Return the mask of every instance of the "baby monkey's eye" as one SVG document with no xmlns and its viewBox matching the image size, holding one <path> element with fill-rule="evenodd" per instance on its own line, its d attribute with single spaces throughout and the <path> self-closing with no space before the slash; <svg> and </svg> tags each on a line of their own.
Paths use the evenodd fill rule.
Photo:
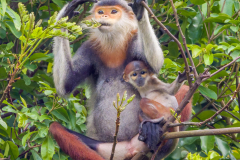
<svg viewBox="0 0 240 160">
<path fill-rule="evenodd" d="M 112 9 L 111 14 L 115 14 L 119 11 L 116 10 L 113 10 Z"/>
<path fill-rule="evenodd" d="M 104 13 L 101 9 L 100 11 L 99 9 L 98 14 L 104 14 Z"/>
<path fill-rule="evenodd" d="M 145 71 L 141 71 L 141 74 L 145 74 L 146 72 Z"/>
<path fill-rule="evenodd" d="M 137 76 L 137 73 L 133 73 L 132 76 Z"/>
</svg>

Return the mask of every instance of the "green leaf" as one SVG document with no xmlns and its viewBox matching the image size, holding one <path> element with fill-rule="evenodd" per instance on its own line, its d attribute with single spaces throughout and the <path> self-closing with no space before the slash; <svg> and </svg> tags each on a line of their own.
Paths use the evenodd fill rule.
<svg viewBox="0 0 240 160">
<path fill-rule="evenodd" d="M 12 19 L 12 20 L 14 24 L 15 29 L 18 31 L 20 30 L 21 26 L 21 21 L 20 17 L 16 12 L 11 9 L 12 8 L 7 7 L 6 13 L 7 13 L 9 18 Z"/>
<path fill-rule="evenodd" d="M 26 107 L 27 109 L 27 104 L 25 100 L 21 97 L 21 94 L 20 96 L 21 100 L 25 108 Z"/>
<path fill-rule="evenodd" d="M 41 151 L 41 155 L 44 160 L 52 160 L 52 158 L 55 152 L 54 151 L 55 146 L 51 137 L 47 136 L 43 143 L 42 142 Z"/>
<path fill-rule="evenodd" d="M 7 5 L 7 4 L 6 0 L 1 0 L 2 12 L 3 13 L 1 13 L 4 18 L 4 16 L 6 11 Z"/>
<path fill-rule="evenodd" d="M 34 54 L 30 57 L 31 62 L 32 61 L 40 61 L 49 59 L 52 58 L 48 56 L 43 53 L 36 53 Z"/>
<path fill-rule="evenodd" d="M 51 119 L 48 115 L 41 115 L 39 118 L 40 123 L 41 122 L 46 119 L 52 120 Z"/>
<path fill-rule="evenodd" d="M 18 146 L 14 144 L 14 143 L 10 141 L 6 141 L 6 143 L 9 147 L 9 150 L 8 155 L 9 155 L 11 160 L 16 160 L 17 159 L 19 155 Z"/>
<path fill-rule="evenodd" d="M 48 132 L 49 128 L 45 127 L 41 128 L 38 132 L 39 136 L 43 138 L 47 136 L 48 134 Z"/>
<path fill-rule="evenodd" d="M 13 49 L 11 48 L 15 45 L 13 44 L 15 43 L 11 42 L 7 44 L 6 50 L 8 50 Z"/>
<path fill-rule="evenodd" d="M 22 141 L 22 145 L 25 147 L 27 139 L 33 134 L 37 132 L 38 131 L 33 131 L 35 132 L 30 132 L 23 136 Z"/>
<path fill-rule="evenodd" d="M 201 141 L 201 146 L 202 150 L 203 150 L 207 153 L 214 148 L 214 143 L 215 141 L 214 136 L 202 136 L 200 137 Z"/>
<path fill-rule="evenodd" d="M 221 152 L 224 157 L 228 157 L 227 156 L 230 152 L 231 150 L 227 142 L 226 142 L 222 140 L 216 136 L 215 135 L 215 140 L 218 147 L 218 148 Z"/>
<path fill-rule="evenodd" d="M 204 63 L 207 65 L 211 65 L 213 62 L 213 54 L 204 54 Z"/>
<path fill-rule="evenodd" d="M 7 73 L 5 69 L 6 68 L 1 67 L 0 70 L 0 79 L 4 79 L 7 78 Z"/>
<path fill-rule="evenodd" d="M 6 25 L 17 38 L 19 38 L 21 36 L 21 32 L 19 30 L 18 32 L 13 23 L 13 22 L 8 21 L 7 20 Z"/>
<path fill-rule="evenodd" d="M 204 1 L 206 0 L 190 0 L 191 2 L 192 3 L 196 5 L 201 5 L 207 2 Z"/>
<path fill-rule="evenodd" d="M 176 42 L 171 42 L 168 44 L 168 48 L 170 56 L 177 57 L 178 57 L 179 53 L 178 48 L 178 46 Z"/>
<path fill-rule="evenodd" d="M 64 5 L 63 2 L 60 0 L 53 0 L 53 2 L 59 6 L 61 9 Z"/>
<path fill-rule="evenodd" d="M 18 113 L 19 116 L 18 121 L 18 127 L 20 128 L 21 127 L 25 127 L 27 123 L 28 118 L 27 117 L 26 115 L 22 113 Z"/>
<path fill-rule="evenodd" d="M 202 51 L 202 50 L 199 46 L 195 45 L 194 45 L 192 49 L 192 57 L 195 58 L 199 56 Z"/>
<path fill-rule="evenodd" d="M 24 81 L 27 86 L 31 84 L 31 80 L 26 74 L 22 74 L 23 78 Z"/>
<path fill-rule="evenodd" d="M 190 41 L 191 39 L 191 44 L 193 44 L 197 42 L 198 42 L 202 35 L 202 26 L 203 28 L 202 18 L 200 13 L 199 13 L 194 17 L 192 18 L 192 22 L 189 26 L 187 32 L 187 37 Z"/>
<path fill-rule="evenodd" d="M 7 131 L 7 126 L 6 121 L 5 123 L 1 117 L 0 118 L 0 125 L 3 126 Z"/>
<path fill-rule="evenodd" d="M 202 94 L 210 98 L 217 100 L 217 94 L 213 91 L 205 87 L 201 86 L 198 87 L 200 88 L 198 88 L 201 94 Z"/>
<path fill-rule="evenodd" d="M 239 26 L 231 26 L 230 29 L 235 32 L 238 32 L 239 28 Z"/>
<path fill-rule="evenodd" d="M 31 152 L 34 160 L 42 160 L 42 159 L 34 149 L 32 149 Z"/>
</svg>

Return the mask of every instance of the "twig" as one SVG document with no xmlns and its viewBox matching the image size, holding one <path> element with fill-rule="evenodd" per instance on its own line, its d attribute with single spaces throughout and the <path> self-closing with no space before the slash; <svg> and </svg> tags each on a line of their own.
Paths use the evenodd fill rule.
<svg viewBox="0 0 240 160">
<path fill-rule="evenodd" d="M 215 75 L 227 67 L 231 65 L 237 60 L 240 58 L 240 56 L 238 57 L 231 62 L 226 65 L 222 67 L 218 70 L 210 75 L 210 77 L 214 76 Z M 204 81 L 208 79 L 209 78 L 205 78 L 205 79 L 202 80 Z"/>
<path fill-rule="evenodd" d="M 164 139 L 169 139 L 182 138 L 186 137 L 203 136 L 214 135 L 227 134 L 240 133 L 240 127 L 235 127 L 231 128 L 215 129 L 200 130 L 192 131 L 170 132 L 168 132 L 163 135 L 163 139 L 166 140 Z"/>
<path fill-rule="evenodd" d="M 200 126 L 198 122 L 183 122 L 181 123 L 175 123 L 169 124 L 168 128 L 174 127 L 181 126 L 191 125 Z"/>
<path fill-rule="evenodd" d="M 228 107 L 229 107 L 229 106 L 233 101 L 236 97 L 237 91 L 238 93 L 240 89 L 240 85 L 239 84 L 237 88 L 234 92 L 234 95 L 232 97 L 224 107 L 218 111 L 211 117 L 200 123 L 200 125 L 202 125 L 208 122 L 209 121 L 210 121 L 216 117 L 218 115 L 224 110 Z"/>
<path fill-rule="evenodd" d="M 141 3 L 146 9 L 149 13 L 151 18 L 153 18 L 158 25 L 163 28 L 163 29 L 177 44 L 179 48 L 185 64 L 187 76 L 188 82 L 190 84 L 192 84 L 191 77 L 190 79 L 189 72 L 189 67 L 186 56 L 185 54 L 182 46 L 178 39 L 173 35 L 171 33 L 157 18 L 152 11 L 144 1 L 141 2 Z"/>
<path fill-rule="evenodd" d="M 194 64 L 193 60 L 187 47 L 186 39 L 183 33 L 180 25 L 178 19 L 177 11 L 174 5 L 173 0 L 170 0 L 172 8 L 173 9 L 176 22 L 176 24 L 183 40 L 183 44 L 185 48 L 185 52 L 186 51 L 192 67 L 195 78 L 199 77 L 198 76 L 198 72 L 197 74 L 196 68 Z M 186 66 L 186 72 L 190 70 L 189 69 L 188 70 Z M 192 85 L 191 83 L 190 87 L 191 89 Z"/>
<path fill-rule="evenodd" d="M 199 5 L 198 4 L 198 8 L 202 17 L 203 21 L 205 20 L 204 16 Z M 204 24 L 206 31 L 208 39 L 209 41 L 210 39 L 210 38 L 206 24 L 205 22 Z"/>
</svg>

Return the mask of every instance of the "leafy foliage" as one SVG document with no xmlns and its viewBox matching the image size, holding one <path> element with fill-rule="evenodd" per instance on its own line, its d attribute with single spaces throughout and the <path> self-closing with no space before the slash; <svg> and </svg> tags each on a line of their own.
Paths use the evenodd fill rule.
<svg viewBox="0 0 240 160">
<path fill-rule="evenodd" d="M 54 121 L 58 121 L 66 127 L 75 131 L 82 133 L 86 130 L 85 124 L 87 113 L 85 100 L 90 97 L 88 86 L 80 85 L 68 100 L 60 98 L 56 92 L 52 77 L 53 56 L 52 51 L 52 37 L 61 36 L 74 40 L 71 44 L 71 49 L 73 53 L 86 40 L 85 32 L 77 24 L 85 17 L 92 4 L 88 3 L 79 7 L 80 16 L 72 20 L 76 22 L 69 22 L 66 17 L 56 23 L 57 12 L 70 0 L 42 1 L 38 0 L 30 1 L 22 0 L 12 1 L 1 0 L 0 7 L 0 111 L 0 158 L 8 158 L 12 160 L 29 159 L 51 159 L 58 160 L 70 159 L 59 148 L 48 132 L 49 124 Z M 239 0 L 174 0 L 174 5 L 177 10 L 180 25 L 198 73 L 203 73 L 206 68 L 213 73 L 236 58 L 240 56 L 240 32 L 239 28 L 240 20 L 238 12 L 240 8 Z M 211 117 L 230 100 L 239 83 L 239 61 L 237 61 L 203 82 L 193 96 L 193 122 L 201 122 Z M 240 159 L 240 134 L 199 137 L 189 137 L 180 139 L 177 149 L 166 159 L 192 159 L 197 160 Z M 159 78 L 164 81 L 170 83 L 175 79 L 179 71 L 183 71 L 185 65 L 178 46 L 155 21 L 151 20 L 152 25 L 164 51 L 165 60 Z M 240 116 L 239 111 L 240 99 L 238 93 L 237 98 L 222 112 L 211 121 L 200 127 L 189 127 L 189 130 L 197 130 L 217 128 L 240 127 Z M 149 0 L 149 5 L 157 17 L 183 45 L 184 40 L 181 36 L 173 13 L 173 9 L 169 1 L 157 0 Z M 83 21 L 87 26 L 98 27 L 97 23 L 93 21 Z M 63 32 L 58 28 L 63 28 L 70 33 Z"/>
</svg>

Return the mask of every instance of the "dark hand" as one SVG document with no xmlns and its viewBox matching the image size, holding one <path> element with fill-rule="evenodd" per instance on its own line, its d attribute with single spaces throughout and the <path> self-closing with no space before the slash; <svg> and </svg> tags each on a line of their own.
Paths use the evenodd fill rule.
<svg viewBox="0 0 240 160">
<path fill-rule="evenodd" d="M 148 0 L 134 0 L 134 3 L 129 5 L 132 7 L 133 11 L 134 12 L 136 16 L 138 21 L 142 19 L 144 8 L 144 7 L 141 3 L 142 1 L 146 2 Z"/>
<path fill-rule="evenodd" d="M 162 118 L 155 120 L 151 120 L 143 121 L 140 126 L 139 129 L 139 135 L 138 140 L 145 142 L 147 144 L 148 148 L 155 151 L 158 147 L 159 146 L 157 146 L 163 133 L 162 128 L 163 122 L 165 122 L 164 118 Z"/>
<path fill-rule="evenodd" d="M 181 83 L 185 80 L 187 80 L 187 78 L 186 71 L 182 72 L 184 73 L 178 72 L 178 82 Z M 193 75 L 194 74 L 191 74 L 189 75 L 192 81 L 194 80 Z M 192 70 L 192 66 L 189 66 L 190 72 L 192 72 L 193 68 Z"/>
<path fill-rule="evenodd" d="M 92 2 L 96 3 L 98 1 L 96 0 L 74 0 L 70 2 L 67 7 L 65 12 L 64 17 L 67 16 L 69 17 L 70 20 L 74 15 L 74 11 L 78 6 L 78 5 L 88 2 Z"/>
</svg>

